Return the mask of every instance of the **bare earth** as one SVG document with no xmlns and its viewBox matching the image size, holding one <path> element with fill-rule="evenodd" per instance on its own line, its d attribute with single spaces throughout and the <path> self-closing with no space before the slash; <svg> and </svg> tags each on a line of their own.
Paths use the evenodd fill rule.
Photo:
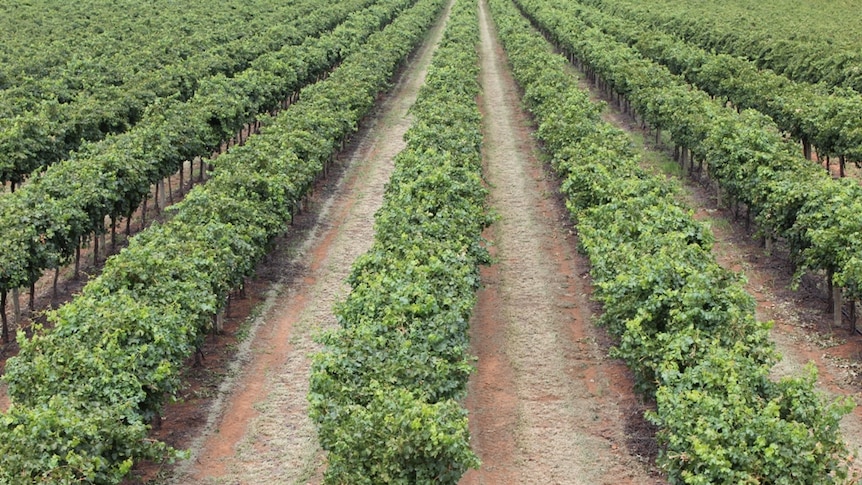
<svg viewBox="0 0 862 485">
<path fill-rule="evenodd" d="M 413 104 L 449 11 L 435 26 L 425 44 L 405 70 L 393 91 L 384 101 L 349 156 L 349 166 L 332 197 L 323 202 L 318 222 L 294 258 L 298 273 L 291 278 L 296 283 L 286 286 L 271 302 L 246 350 L 241 349 L 239 361 L 247 360 L 233 382 L 231 392 L 214 405 L 205 431 L 192 448 L 192 460 L 175 474 L 174 483 L 284 484 L 295 483 L 320 483 L 325 465 L 325 457 L 318 444 L 314 427 L 307 415 L 307 395 L 311 354 L 320 348 L 313 338 L 320 330 L 335 327 L 333 305 L 344 298 L 349 290 L 345 282 L 355 258 L 367 251 L 373 240 L 373 215 L 381 205 L 385 185 L 391 174 L 394 156 L 404 148 L 403 136 L 411 122 L 406 110 Z"/>
<path fill-rule="evenodd" d="M 484 3 L 480 2 L 481 47 L 486 176 L 491 186 L 490 203 L 501 219 L 487 231 L 496 263 L 483 270 L 483 285 L 472 324 L 471 336 L 478 369 L 470 381 L 467 402 L 474 448 L 484 463 L 480 469 L 466 473 L 462 484 L 641 484 L 664 483 L 651 468 L 649 458 L 638 454 L 653 441 L 652 431 L 641 419 L 643 407 L 632 393 L 632 382 L 623 364 L 606 357 L 607 336 L 591 324 L 590 285 L 585 262 L 575 251 L 576 242 L 563 206 L 553 194 L 557 189 L 534 154 L 538 150 L 530 135 L 530 120 L 520 108 L 518 93 Z"/>
</svg>

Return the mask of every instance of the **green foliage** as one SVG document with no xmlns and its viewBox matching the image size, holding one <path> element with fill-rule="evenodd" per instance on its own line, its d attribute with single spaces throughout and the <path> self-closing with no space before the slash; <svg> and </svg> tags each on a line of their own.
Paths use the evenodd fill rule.
<svg viewBox="0 0 862 485">
<path fill-rule="evenodd" d="M 277 94 L 279 81 L 255 82 L 252 88 L 231 80 L 225 84 L 231 94 L 242 94 L 241 98 L 224 96 L 226 92 L 214 92 L 211 85 L 235 76 L 242 78 L 255 71 L 248 68 L 264 63 L 283 62 L 279 50 L 300 44 L 309 36 L 318 36 L 345 20 L 350 13 L 373 2 L 364 0 L 321 5 L 313 0 L 274 5 L 257 0 L 246 1 L 234 0 L 227 3 L 198 2 L 183 6 L 161 1 L 147 6 L 125 1 L 110 5 L 96 2 L 77 2 L 74 6 L 43 1 L 4 9 L 3 22 L 16 23 L 5 27 L 4 62 L 12 85 L 0 92 L 0 182 L 22 182 L 32 171 L 63 160 L 87 142 L 95 142 L 113 134 L 125 132 L 169 105 L 186 103 L 198 92 L 208 99 L 221 94 L 224 111 L 242 111 L 243 105 L 272 106 L 281 98 L 264 99 Z M 32 8 L 38 10 L 35 19 L 24 14 Z M 181 121 L 167 126 L 179 130 Z M 232 123 L 248 118 L 249 113 L 236 113 L 245 115 Z M 86 27 L 78 22 L 87 19 Z"/>
<path fill-rule="evenodd" d="M 157 459 L 175 458 L 181 456 L 161 443 L 146 440 L 147 426 L 139 421 L 128 421 L 128 415 L 132 414 L 129 404 L 106 405 L 58 396 L 32 407 L 14 406 L 0 417 L 0 431 L 4 439 L 0 441 L 0 482 L 12 484 L 41 483 L 63 484 L 90 483 L 118 483 L 130 470 L 134 460 L 142 458 Z"/>
<path fill-rule="evenodd" d="M 853 408 L 851 401 L 828 403 L 814 388 L 815 374 L 772 382 L 768 371 L 777 358 L 767 333 L 770 324 L 755 321 L 753 298 L 744 292 L 742 278 L 719 267 L 711 254 L 712 234 L 676 202 L 662 179 L 643 173 L 620 133 L 601 120 L 587 95 L 574 89 L 576 81 L 545 70 L 561 70 L 548 46 L 508 0 L 491 0 L 490 4 L 516 79 L 523 87 L 539 125 L 539 136 L 552 156 L 552 162 L 561 177 L 568 208 L 577 221 L 581 247 L 590 259 L 596 299 L 604 305 L 600 322 L 620 339 L 614 354 L 626 361 L 635 374 L 637 387 L 656 400 L 656 410 L 647 416 L 659 426 L 660 466 L 667 471 L 670 483 L 704 484 L 721 483 L 779 484 L 845 483 L 849 454 L 838 432 L 839 419 Z M 682 89 L 661 90 L 662 74 L 592 30 L 575 27 L 561 10 L 566 4 L 547 0 L 517 0 L 518 5 L 564 47 L 585 54 L 605 77 L 672 128 L 687 116 L 673 113 L 679 105 L 661 106 L 676 95 L 688 100 Z M 747 114 L 747 129 L 723 115 L 714 127 L 687 131 L 689 137 L 713 136 L 708 151 L 724 155 L 727 173 L 749 166 L 758 168 L 770 165 L 769 156 L 756 163 L 762 153 L 781 153 L 781 144 L 762 128 L 762 115 Z M 538 84 L 552 80 L 557 96 Z M 737 177 L 742 187 L 747 177 Z M 528 93 L 547 93 L 530 98 Z"/>
<path fill-rule="evenodd" d="M 820 83 L 832 87 L 842 86 L 862 92 L 862 57 L 859 52 L 860 36 L 858 10 L 851 4 L 839 1 L 797 2 L 790 0 L 776 0 L 769 2 L 752 2 L 748 0 L 731 0 L 718 4 L 677 0 L 661 0 L 645 4 L 636 0 L 582 0 L 582 2 L 598 6 L 612 14 L 632 19 L 647 27 L 661 30 L 711 52 L 718 52 L 751 60 L 759 69 L 769 69 L 797 82 Z"/>
<path fill-rule="evenodd" d="M 385 483 L 406 485 L 423 484 L 457 483 L 468 468 L 477 468 L 480 464 L 470 450 L 466 411 L 455 400 L 449 399 L 431 403 L 414 395 L 403 387 L 382 385 L 375 382 L 371 386 L 373 396 L 369 402 L 362 404 L 349 404 L 332 411 L 337 414 L 323 420 L 319 430 L 322 446 L 329 451 L 326 478 L 328 483 L 375 484 Z"/>
<path fill-rule="evenodd" d="M 210 183 L 196 187 L 184 200 L 171 208 L 175 215 L 163 225 L 156 224 L 132 239 L 128 248 L 109 260 L 101 276 L 88 283 L 81 295 L 48 316 L 55 327 L 50 331 L 38 330 L 29 342 L 19 333 L 20 354 L 8 361 L 5 377 L 14 404 L 0 419 L 0 480 L 4 483 L 118 483 L 137 459 L 179 457 L 177 452 L 146 438 L 149 421 L 179 386 L 179 370 L 209 329 L 213 315 L 220 309 L 229 290 L 251 273 L 272 239 L 284 231 L 295 204 L 320 174 L 336 146 L 352 132 L 408 53 L 417 45 L 442 5 L 442 0 L 422 0 L 377 32 L 384 20 L 407 5 L 402 1 L 386 2 L 352 17 L 367 37 L 326 80 L 302 92 L 302 99 L 268 123 L 261 134 L 219 158 Z M 297 136 L 326 127 L 316 138 Z M 429 440 L 439 440 L 440 433 L 431 433 Z M 426 415 L 420 406 L 416 420 Z"/>
<path fill-rule="evenodd" d="M 740 344 L 726 351 L 724 347 L 715 347 L 685 376 L 674 376 L 658 391 L 656 398 L 660 413 L 650 413 L 649 417 L 662 428 L 658 437 L 662 447 L 660 461 L 673 483 L 702 484 L 722 483 L 779 484 L 810 484 L 845 483 L 844 461 L 847 453 L 839 434 L 838 421 L 854 407 L 850 400 L 835 402 L 824 406 L 815 389 L 816 371 L 812 365 L 802 378 L 786 378 L 776 383 L 769 379 L 766 369 L 745 355 L 748 349 Z"/>
<path fill-rule="evenodd" d="M 352 290 L 348 298 L 335 309 L 341 328 L 321 337 L 326 349 L 314 357 L 309 397 L 311 418 L 317 423 L 321 446 L 328 451 L 327 483 L 375 484 L 382 483 L 457 483 L 466 469 L 480 465 L 469 446 L 466 412 L 457 401 L 463 398 L 470 371 L 468 324 L 479 282 L 478 265 L 488 261 L 488 253 L 481 245 L 481 232 L 491 221 L 485 210 L 485 191 L 480 176 L 481 129 L 478 109 L 477 2 L 460 0 L 452 7 L 449 22 L 412 112 L 416 120 L 405 137 L 408 147 L 397 156 L 382 208 L 377 212 L 373 247 L 355 262 L 349 280 Z"/>
<path fill-rule="evenodd" d="M 727 196 L 748 206 L 758 224 L 761 235 L 786 240 L 799 277 L 805 270 L 823 270 L 855 298 L 861 287 L 855 261 L 862 260 L 853 241 L 862 240 L 862 231 L 853 214 L 845 220 L 835 214 L 835 208 L 842 207 L 852 212 L 862 198 L 862 186 L 833 180 L 829 174 L 800 156 L 798 145 L 788 140 L 771 118 L 750 108 L 738 112 L 725 106 L 730 91 L 723 92 L 715 99 L 687 84 L 682 76 L 673 74 L 668 68 L 644 58 L 638 50 L 617 40 L 601 28 L 613 32 L 649 54 L 668 47 L 666 63 L 684 75 L 708 78 L 699 82 L 718 90 L 733 90 L 738 97 L 741 87 L 720 85 L 732 82 L 743 83 L 752 76 L 744 73 L 748 69 L 725 58 L 716 61 L 740 76 L 736 81 L 723 79 L 726 73 L 716 73 L 705 53 L 689 50 L 662 36 L 645 34 L 643 39 L 635 33 L 621 34 L 628 22 L 606 21 L 579 4 L 588 0 L 568 0 L 551 4 L 540 0 L 518 0 L 519 4 L 561 49 L 582 61 L 589 71 L 627 99 L 638 114 L 652 126 L 664 130 L 677 147 L 689 149 L 697 160 L 702 161 Z M 788 102 L 799 90 L 790 87 L 790 93 L 776 93 L 778 81 L 765 82 L 763 91 L 744 95 L 760 101 L 775 99 L 788 105 L 781 107 L 803 118 L 792 122 L 811 136 L 815 128 L 831 141 L 811 140 L 821 148 L 841 146 L 842 153 L 849 153 L 855 142 L 841 136 L 856 137 L 860 132 L 856 95 L 847 92 L 834 94 L 846 107 L 838 109 L 838 101 L 818 103 L 810 96 L 801 96 L 798 106 Z M 559 81 L 554 81 L 552 91 L 564 92 Z M 527 99 L 530 93 L 542 88 L 526 87 Z M 800 114 L 811 105 L 816 113 Z M 683 64 L 702 62 L 701 67 Z"/>
<path fill-rule="evenodd" d="M 228 77 L 219 74 L 200 80 L 197 91 L 184 101 L 169 99 L 155 101 L 132 130 L 107 137 L 98 143 L 85 143 L 67 160 L 35 173 L 28 183 L 14 193 L 0 196 L 0 234 L 10 247 L 22 250 L 0 252 L 0 289 L 21 287 L 38 278 L 44 270 L 70 261 L 82 237 L 104 232 L 104 217 L 130 216 L 149 192 L 152 184 L 176 171 L 184 160 L 209 156 L 220 143 L 234 135 L 239 128 L 252 121 L 257 113 L 276 107 L 278 103 L 336 65 L 348 52 L 345 44 L 356 47 L 408 5 L 410 0 L 385 0 L 354 12 L 355 7 L 366 5 L 370 0 L 355 0 L 328 7 L 302 20 L 296 41 L 255 58 L 247 68 Z M 319 141 L 313 156 L 323 152 L 328 156 L 334 145 L 329 141 L 334 132 L 319 132 L 324 125 L 318 124 L 312 136 Z M 32 231 L 21 232 L 22 222 L 35 226 Z M 334 26 L 332 31 L 311 35 Z M 301 158 L 312 154 L 297 152 Z"/>
<path fill-rule="evenodd" d="M 589 0 L 584 0 L 569 10 L 587 25 L 598 29 L 620 41 L 631 45 L 643 56 L 666 66 L 670 71 L 715 97 L 728 100 L 741 109 L 755 109 L 771 117 L 780 129 L 798 139 L 813 143 L 821 157 L 828 155 L 846 155 L 851 160 L 860 160 L 856 154 L 862 149 L 862 141 L 859 137 L 862 120 L 858 115 L 862 99 L 858 92 L 850 90 L 829 90 L 824 85 L 793 81 L 770 70 L 761 70 L 754 62 L 724 54 L 715 54 L 660 30 L 666 26 L 653 27 L 647 20 L 650 14 L 625 5 L 623 1 L 609 1 L 595 2 L 599 8 L 588 7 Z M 683 141 L 682 146 L 691 146 Z"/>
</svg>

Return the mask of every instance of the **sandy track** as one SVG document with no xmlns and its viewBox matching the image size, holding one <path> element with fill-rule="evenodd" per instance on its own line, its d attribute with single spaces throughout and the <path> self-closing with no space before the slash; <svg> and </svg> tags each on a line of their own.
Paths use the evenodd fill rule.
<svg viewBox="0 0 862 485">
<path fill-rule="evenodd" d="M 536 148 L 528 130 L 529 120 L 519 107 L 518 92 L 500 47 L 484 2 L 480 2 L 481 47 L 486 177 L 491 185 L 490 202 L 501 218 L 487 231 L 497 263 L 483 270 L 483 284 L 471 329 L 473 352 L 478 356 L 477 370 L 469 384 L 467 405 L 470 412 L 473 446 L 484 463 L 479 471 L 470 471 L 461 482 L 465 484 L 588 484 L 663 483 L 650 474 L 649 465 L 637 457 L 632 442 L 651 437 L 632 434 L 641 410 L 631 390 L 632 383 L 621 362 L 607 358 L 601 340 L 607 340 L 602 331 L 592 327 L 586 264 L 575 250 L 575 242 L 563 207 L 554 195 L 555 187 L 534 155 Z"/>
<path fill-rule="evenodd" d="M 350 288 L 344 283 L 353 261 L 370 247 L 373 240 L 373 214 L 381 206 L 385 185 L 393 169 L 393 157 L 405 147 L 403 136 L 411 122 L 406 110 L 414 103 L 448 14 L 448 9 L 431 31 L 429 37 L 403 72 L 395 87 L 365 126 L 352 152 L 346 155 L 348 167 L 331 197 L 322 203 L 317 223 L 301 246 L 291 265 L 299 272 L 290 278 L 293 282 L 268 301 L 270 305 L 245 352 L 241 350 L 239 361 L 247 361 L 233 381 L 233 389 L 213 409 L 207 429 L 192 449 L 193 457 L 187 466 L 176 473 L 174 483 L 219 483 L 242 484 L 320 482 L 326 459 L 318 444 L 315 429 L 308 416 L 307 395 L 311 353 L 320 349 L 312 337 L 321 330 L 337 325 L 331 307 L 346 296 Z"/>
</svg>

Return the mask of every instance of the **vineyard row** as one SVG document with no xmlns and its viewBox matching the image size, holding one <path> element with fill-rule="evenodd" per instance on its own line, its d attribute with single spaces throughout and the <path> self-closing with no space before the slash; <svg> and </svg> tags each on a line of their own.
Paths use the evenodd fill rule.
<svg viewBox="0 0 862 485">
<path fill-rule="evenodd" d="M 387 186 L 383 207 L 376 213 L 375 238 L 371 249 L 354 263 L 349 281 L 353 291 L 335 310 L 340 328 L 323 336 L 324 350 L 314 357 L 309 397 L 312 419 L 317 423 L 320 445 L 329 452 L 325 483 L 376 484 L 385 483 L 456 484 L 468 467 L 478 468 L 479 461 L 470 449 L 466 410 L 462 406 L 468 378 L 474 367 L 470 364 L 468 327 L 479 284 L 478 266 L 490 260 L 480 235 L 491 219 L 485 208 L 486 191 L 481 180 L 481 118 L 476 101 L 478 94 L 478 16 L 476 0 L 455 0 L 447 26 L 412 111 L 415 120 L 405 136 L 407 147 L 395 159 L 395 170 Z"/>
<path fill-rule="evenodd" d="M 541 0 L 520 0 L 519 4 L 552 41 L 583 68 L 602 88 L 620 99 L 620 105 L 656 129 L 657 141 L 663 131 L 667 132 L 680 158 L 694 161 L 718 183 L 718 200 L 728 197 L 734 205 L 744 204 L 750 217 L 754 218 L 767 245 L 779 237 L 787 244 L 798 278 L 808 270 L 825 272 L 829 288 L 842 289 L 852 299 L 859 299 L 862 281 L 862 186 L 855 181 L 845 179 L 833 180 L 831 176 L 799 155 L 797 146 L 782 135 L 768 117 L 753 110 L 737 112 L 687 84 L 664 67 L 644 58 L 632 48 L 611 38 L 597 29 L 586 26 L 575 15 L 566 15 L 566 10 L 575 2 L 563 0 L 552 5 Z M 836 291 L 836 308 L 841 306 L 841 291 Z"/>
<path fill-rule="evenodd" d="M 585 0 L 611 12 L 663 30 L 708 50 L 747 58 L 766 68 L 799 82 L 822 83 L 828 86 L 850 88 L 862 94 L 862 54 L 858 48 L 862 39 L 859 10 L 841 1 L 798 2 L 793 0 L 775 0 L 768 2 L 751 2 L 747 0 L 732 0 L 725 2 L 688 2 L 684 0 L 663 0 L 647 4 L 634 0 Z"/>
<path fill-rule="evenodd" d="M 230 26 L 223 26 L 224 32 L 215 36 L 187 57 L 171 64 L 159 54 L 146 58 L 147 45 L 140 45 L 135 52 L 119 54 L 121 59 L 106 60 L 110 68 L 134 77 L 128 81 L 112 80 L 107 73 L 101 72 L 98 80 L 75 80 L 93 70 L 98 72 L 96 54 L 90 51 L 67 53 L 79 66 L 43 79 L 44 89 L 22 80 L 0 93 L 0 186 L 9 182 L 12 192 L 35 171 L 68 158 L 73 150 L 93 151 L 91 144 L 111 134 L 124 133 L 139 123 L 150 124 L 175 104 L 189 101 L 192 97 L 235 96 L 230 86 L 234 77 L 246 77 L 284 59 L 278 52 L 287 45 L 299 45 L 309 37 L 316 37 L 333 28 L 351 13 L 370 4 L 372 0 L 340 2 L 322 8 L 317 0 L 303 0 L 283 12 L 273 12 L 270 27 L 233 40 L 223 37 Z M 179 55 L 196 40 L 190 36 L 187 40 L 176 42 L 168 51 Z M 136 62 L 157 62 L 147 70 L 127 65 Z M 250 20 L 249 25 L 234 18 L 233 24 L 251 30 L 257 22 Z M 259 96 L 274 96 L 261 84 Z M 44 99 L 28 99 L 15 94 L 19 92 Z M 210 25 L 207 30 L 218 34 L 220 27 Z M 60 48 L 66 51 L 75 48 L 65 44 Z M 220 112 L 212 117 L 218 122 Z M 266 107 L 266 99 L 259 103 Z"/>
<path fill-rule="evenodd" d="M 105 218 L 109 217 L 112 232 L 119 217 L 124 216 L 128 219 L 150 192 L 151 185 L 176 171 L 185 160 L 208 155 L 225 139 L 229 138 L 256 113 L 277 107 L 281 99 L 295 100 L 300 89 L 322 77 L 373 32 L 377 30 L 408 4 L 408 0 L 382 0 L 376 4 L 352 14 L 331 32 L 298 45 L 284 47 L 264 70 L 251 69 L 224 81 L 219 89 L 206 93 L 199 92 L 189 101 L 172 106 L 127 133 L 111 137 L 83 152 L 77 158 L 52 165 L 14 193 L 0 197 L 0 236 L 6 242 L 0 249 L 0 315 L 3 319 L 4 339 L 7 327 L 5 305 L 7 291 L 35 283 L 45 270 L 68 263 L 76 254 L 83 240 L 91 234 L 103 234 L 106 229 Z"/>
<path fill-rule="evenodd" d="M 862 96 L 857 92 L 850 90 L 829 91 L 825 86 L 793 81 L 770 70 L 761 70 L 752 62 L 725 54 L 715 54 L 677 39 L 673 36 L 641 25 L 637 22 L 606 14 L 581 3 L 572 3 L 568 11 L 583 21 L 586 26 L 598 28 L 617 40 L 632 45 L 641 55 L 664 65 L 673 73 L 682 76 L 689 82 L 713 96 L 728 100 L 736 107 L 742 109 L 753 108 L 771 117 L 778 127 L 803 144 L 803 156 L 811 159 L 813 144 L 819 158 L 833 157 L 839 160 L 842 175 L 847 161 L 862 162 Z"/>
<path fill-rule="evenodd" d="M 210 182 L 195 188 L 174 209 L 174 217 L 137 235 L 126 249 L 108 261 L 102 275 L 90 282 L 79 296 L 50 315 L 54 330 L 37 333 L 30 341 L 21 339 L 21 353 L 8 361 L 5 380 L 14 405 L 0 417 L 0 481 L 8 483 L 50 482 L 55 483 L 118 483 L 137 459 L 176 456 L 165 444 L 147 440 L 147 421 L 158 413 L 162 402 L 177 390 L 181 366 L 202 339 L 229 290 L 249 275 L 272 239 L 283 232 L 294 208 L 293 202 L 309 189 L 345 138 L 354 131 L 396 69 L 418 43 L 440 9 L 441 0 L 421 0 L 351 54 L 326 80 L 303 89 L 298 101 L 265 126 L 262 133 L 218 159 Z"/>
<path fill-rule="evenodd" d="M 659 426 L 659 464 L 668 474 L 670 483 L 702 484 L 727 483 L 773 483 L 841 483 L 847 475 L 847 450 L 838 432 L 838 421 L 853 405 L 843 402 L 825 403 L 814 389 L 815 369 L 805 376 L 772 381 L 768 371 L 778 358 L 768 337 L 769 324 L 755 321 L 753 298 L 744 291 L 741 278 L 717 265 L 710 251 L 713 235 L 676 202 L 667 182 L 640 169 L 639 161 L 624 133 L 601 120 L 602 105 L 592 103 L 565 69 L 566 59 L 554 54 L 510 0 L 491 0 L 492 12 L 516 79 L 524 89 L 524 98 L 538 125 L 538 135 L 562 181 L 561 190 L 577 227 L 580 247 L 590 259 L 595 298 L 604 305 L 600 322 L 620 339 L 613 354 L 625 360 L 635 374 L 637 387 L 656 400 L 656 409 L 646 417 Z M 519 4 L 554 32 L 558 13 L 544 0 L 520 0 Z"/>
</svg>

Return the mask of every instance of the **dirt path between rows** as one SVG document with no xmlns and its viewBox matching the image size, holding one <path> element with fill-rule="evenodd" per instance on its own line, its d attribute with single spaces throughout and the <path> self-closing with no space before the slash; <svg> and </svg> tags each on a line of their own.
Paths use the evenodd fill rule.
<svg viewBox="0 0 862 485">
<path fill-rule="evenodd" d="M 646 132 L 629 116 L 621 113 L 613 101 L 605 99 L 609 104 L 602 117 L 631 135 L 644 160 L 643 166 L 655 173 L 664 173 L 669 179 L 679 181 L 682 186 L 678 199 L 694 211 L 694 217 L 709 223 L 715 238 L 713 253 L 721 266 L 744 275 L 747 281 L 745 288 L 756 300 L 756 315 L 759 321 L 774 321 L 770 336 L 782 358 L 771 371 L 774 378 L 803 375 L 808 364 L 813 363 L 818 372 L 817 387 L 829 398 L 850 397 L 862 405 L 862 336 L 849 334 L 848 328 L 832 328 L 833 316 L 827 312 L 826 293 L 821 277 L 805 276 L 798 290 L 792 290 L 793 272 L 786 250 L 779 245 L 771 253 L 767 253 L 753 234 L 754 225 L 746 230 L 744 216 L 737 218 L 729 207 L 718 205 L 713 184 L 695 173 L 693 178 L 683 175 L 691 169 L 687 164 L 682 170 L 672 158 L 669 146 L 655 146 L 654 132 Z M 851 468 L 862 477 L 862 406 L 858 406 L 841 420 L 841 431 L 850 452 L 858 455 Z M 580 76 L 580 87 L 590 90 L 594 99 L 602 98 L 599 91 Z"/>
<path fill-rule="evenodd" d="M 4 382 L 0 382 L 0 412 L 6 412 L 11 403 L 8 395 L 7 388 L 7 384 Z"/>
<path fill-rule="evenodd" d="M 284 484 L 321 482 L 326 457 L 318 445 L 315 429 L 307 415 L 307 395 L 311 354 L 321 347 L 312 339 L 319 331 L 336 326 L 332 308 L 336 302 L 344 299 L 350 289 L 345 282 L 354 259 L 369 249 L 373 239 L 373 215 L 381 205 L 385 186 L 393 169 L 393 157 L 405 147 L 403 136 L 412 121 L 406 112 L 414 102 L 448 14 L 448 8 L 383 103 L 348 157 L 349 166 L 331 198 L 323 202 L 318 222 L 293 258 L 299 274 L 291 276 L 295 284 L 288 285 L 273 299 L 245 350 L 240 350 L 240 361 L 247 360 L 233 382 L 233 390 L 213 407 L 206 430 L 192 448 L 192 459 L 174 475 L 174 483 Z"/>
<path fill-rule="evenodd" d="M 517 87 L 510 73 L 484 2 L 480 2 L 480 14 L 484 131 L 484 155 L 486 176 L 491 186 L 490 203 L 501 219 L 486 231 L 496 263 L 482 270 L 483 286 L 471 326 L 472 352 L 478 357 L 477 371 L 470 380 L 467 400 L 473 446 L 484 465 L 466 474 L 461 484 L 641 484 L 664 483 L 652 467 L 648 449 L 654 446 L 652 431 L 641 418 L 644 407 L 633 394 L 631 378 L 622 362 L 607 358 L 608 335 L 591 325 L 590 285 L 585 261 L 575 250 L 576 241 L 552 179 L 535 155 L 536 146 L 530 135 L 530 120 L 520 107 Z"/>
</svg>

